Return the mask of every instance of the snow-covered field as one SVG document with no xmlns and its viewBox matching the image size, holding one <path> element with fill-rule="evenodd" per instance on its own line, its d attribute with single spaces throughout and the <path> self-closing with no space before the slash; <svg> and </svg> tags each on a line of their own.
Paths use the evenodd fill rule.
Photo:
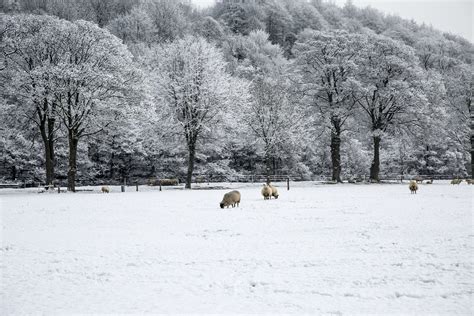
<svg viewBox="0 0 474 316">
<path fill-rule="evenodd" d="M 218 205 L 226 190 L 186 190 L 166 189 L 162 192 L 143 187 L 136 193 L 130 187 L 124 194 L 115 186 L 111 194 L 101 194 L 97 191 L 72 194 L 37 194 L 35 190 L 0 190 L 2 242 L 1 249 L 1 314 L 48 313 L 310 313 L 352 314 L 356 313 L 473 314 L 473 187 L 464 183 L 458 186 L 436 182 L 432 185 L 421 185 L 417 195 L 411 195 L 407 184 L 365 185 L 315 185 L 311 183 L 293 183 L 290 191 L 280 186 L 280 200 L 263 201 L 257 185 L 231 184 L 242 192 L 242 201 L 239 208 L 221 210 Z"/>
</svg>

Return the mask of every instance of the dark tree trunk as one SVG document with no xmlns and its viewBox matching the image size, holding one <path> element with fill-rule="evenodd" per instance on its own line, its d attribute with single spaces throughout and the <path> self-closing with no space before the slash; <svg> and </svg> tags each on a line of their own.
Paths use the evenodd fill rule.
<svg viewBox="0 0 474 316">
<path fill-rule="evenodd" d="M 380 136 L 374 136 L 373 139 L 374 148 L 374 152 L 373 161 L 370 168 L 370 180 L 374 181 L 379 182 L 380 161 L 380 140 L 381 140 Z"/>
<path fill-rule="evenodd" d="M 472 110 L 471 104 L 469 101 L 468 107 L 470 115 L 470 119 L 471 127 L 470 129 L 471 133 L 470 137 L 471 149 L 471 179 L 474 179 L 474 113 Z"/>
<path fill-rule="evenodd" d="M 69 131 L 68 140 L 69 138 L 69 156 L 68 179 L 68 191 L 75 192 L 75 186 L 77 167 L 77 155 L 78 139 L 74 132 L 73 131 Z"/>
<path fill-rule="evenodd" d="M 471 122 L 471 135 L 470 139 L 471 145 L 471 179 L 474 179 L 474 130 L 474 122 Z M 473 118 L 471 118 L 471 121 L 473 121 Z"/>
<path fill-rule="evenodd" d="M 186 177 L 186 181 L 185 188 L 187 189 L 191 189 L 192 177 L 194 167 L 195 153 L 195 143 L 190 143 L 192 144 L 188 144 L 188 168 Z"/>
<path fill-rule="evenodd" d="M 341 137 L 341 131 L 340 120 L 337 118 L 333 118 L 332 121 L 333 128 L 331 132 L 331 150 L 332 172 L 332 181 L 342 182 L 340 175 L 341 175 L 341 158 L 340 153 Z"/>
<path fill-rule="evenodd" d="M 45 153 L 46 184 L 48 185 L 52 185 L 55 177 L 54 174 L 54 143 L 55 121 L 55 117 L 51 117 L 46 113 L 54 113 L 55 109 L 55 105 L 53 103 L 49 109 L 50 104 L 46 98 L 43 100 L 42 107 L 38 106 L 38 110 L 37 112 L 39 119 L 39 126 L 40 132 L 44 147 Z"/>
<path fill-rule="evenodd" d="M 270 184 L 271 168 L 271 158 L 269 154 L 266 154 L 265 159 L 266 172 L 265 170 L 266 178 L 266 183 L 269 184 Z"/>
<path fill-rule="evenodd" d="M 51 185 L 54 180 L 54 150 L 53 152 L 54 145 L 54 141 L 53 128 L 50 128 L 50 123 L 48 119 L 48 128 L 46 128 L 46 122 L 40 125 L 40 130 L 41 136 L 43 143 L 45 152 L 44 154 L 45 158 L 46 184 Z"/>
<path fill-rule="evenodd" d="M 15 165 L 14 164 L 11 168 L 11 178 L 14 182 L 16 180 L 17 176 L 17 169 Z"/>
</svg>

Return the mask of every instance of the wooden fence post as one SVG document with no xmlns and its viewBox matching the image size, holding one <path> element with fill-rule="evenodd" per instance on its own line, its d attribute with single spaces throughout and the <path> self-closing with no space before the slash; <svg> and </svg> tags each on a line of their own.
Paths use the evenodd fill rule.
<svg viewBox="0 0 474 316">
<path fill-rule="evenodd" d="M 289 176 L 287 179 L 287 190 L 290 190 L 290 185 Z"/>
</svg>

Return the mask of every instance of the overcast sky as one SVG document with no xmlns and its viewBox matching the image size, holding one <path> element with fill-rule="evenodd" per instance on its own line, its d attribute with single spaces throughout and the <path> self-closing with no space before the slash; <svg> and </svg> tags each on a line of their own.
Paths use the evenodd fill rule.
<svg viewBox="0 0 474 316">
<path fill-rule="evenodd" d="M 473 25 L 472 20 L 474 13 L 474 1 L 470 0 L 352 0 L 356 6 L 363 7 L 369 5 L 385 13 L 396 14 L 404 18 L 413 19 L 420 23 L 425 23 L 432 26 L 437 29 L 460 35 L 474 43 L 473 32 Z M 191 0 L 199 6 L 207 6 L 215 2 L 213 0 Z M 330 0 L 342 6 L 347 0 Z"/>
</svg>

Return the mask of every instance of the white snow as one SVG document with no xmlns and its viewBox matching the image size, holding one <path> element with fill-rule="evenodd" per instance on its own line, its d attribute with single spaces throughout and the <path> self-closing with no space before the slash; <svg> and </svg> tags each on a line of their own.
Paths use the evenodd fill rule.
<svg viewBox="0 0 474 316">
<path fill-rule="evenodd" d="M 432 185 L 421 185 L 417 195 L 410 194 L 408 184 L 362 185 L 316 185 L 312 183 L 293 183 L 290 192 L 280 183 L 280 199 L 264 201 L 258 185 L 229 184 L 242 192 L 240 208 L 219 209 L 219 203 L 226 190 L 177 190 L 140 187 L 140 193 L 129 187 L 124 194 L 115 186 L 111 194 L 99 194 L 98 190 L 73 194 L 37 194 L 35 190 L 0 190 L 2 242 L 1 249 L 1 314 L 50 313 L 318 313 L 352 314 L 356 313 L 473 314 L 473 188 L 464 183 L 458 186 L 436 182 Z"/>
</svg>

